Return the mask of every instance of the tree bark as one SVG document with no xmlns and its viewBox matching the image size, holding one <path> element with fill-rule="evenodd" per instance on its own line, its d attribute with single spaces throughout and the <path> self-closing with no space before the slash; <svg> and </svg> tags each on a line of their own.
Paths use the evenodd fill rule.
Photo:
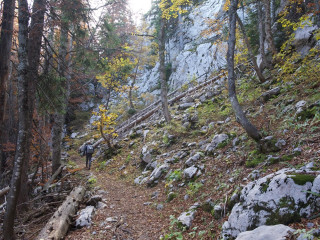
<svg viewBox="0 0 320 240">
<path fill-rule="evenodd" d="M 257 143 L 261 139 L 261 135 L 254 125 L 248 120 L 241 107 L 238 101 L 236 94 L 235 80 L 234 65 L 234 55 L 236 39 L 236 19 L 238 0 L 232 0 L 229 9 L 229 30 L 228 49 L 227 53 L 228 75 L 228 86 L 229 96 L 231 103 L 233 109 L 238 120 L 249 136 L 253 138 Z"/>
<path fill-rule="evenodd" d="M 320 2 L 319 0 L 315 0 L 316 11 L 315 16 L 316 14 L 316 23 L 319 29 L 320 27 Z"/>
<path fill-rule="evenodd" d="M 9 73 L 10 56 L 12 44 L 13 29 L 14 15 L 15 4 L 15 0 L 4 0 L 3 10 L 2 23 L 0 39 L 0 161 L 1 159 L 0 166 L 0 175 L 4 170 L 5 160 L 5 156 L 3 152 L 3 145 L 6 141 L 4 131 L 5 133 L 5 118 L 6 104 L 7 100 L 6 98 L 7 84 Z"/>
<path fill-rule="evenodd" d="M 168 124 L 171 120 L 171 116 L 169 110 L 167 96 L 167 86 L 165 68 L 165 19 L 161 18 L 160 21 L 159 41 L 159 59 L 160 67 L 159 65 L 160 76 L 161 92 L 161 96 L 162 108 L 165 119 Z"/>
<path fill-rule="evenodd" d="M 264 7 L 265 11 L 265 25 L 266 39 L 268 43 L 268 47 L 272 54 L 272 56 L 275 56 L 277 53 L 277 51 L 275 47 L 272 34 L 271 19 L 271 13 L 270 4 L 270 0 L 263 0 Z"/>
<path fill-rule="evenodd" d="M 132 109 L 136 109 L 134 108 L 132 93 L 133 89 L 136 82 L 139 66 L 141 59 L 141 57 L 139 57 L 138 60 L 135 71 L 132 81 L 132 82 L 130 86 L 128 97 L 129 97 L 130 107 Z M 142 48 L 142 47 L 141 45 L 140 52 Z"/>
<path fill-rule="evenodd" d="M 265 46 L 264 44 L 265 40 L 265 36 L 264 19 L 264 15 L 262 9 L 261 3 L 259 0 L 257 3 L 258 14 L 258 18 L 259 24 L 258 22 L 259 36 L 259 50 L 261 58 L 261 62 L 260 69 L 263 70 L 266 66 L 267 68 L 267 63 L 265 51 Z"/>
<path fill-rule="evenodd" d="M 26 117 L 29 131 L 27 133 L 27 149 L 26 147 L 27 154 L 23 166 L 21 180 L 21 190 L 19 199 L 19 203 L 23 203 L 28 201 L 28 167 L 29 159 L 33 156 L 30 156 L 30 148 L 33 137 L 32 134 L 33 124 L 33 116 L 35 104 L 36 87 L 39 77 L 38 73 L 39 69 L 40 54 L 44 23 L 45 5 L 46 0 L 34 0 L 33 4 L 31 22 L 29 33 L 28 42 L 27 49 L 28 47 L 28 61 L 29 65 L 28 78 L 28 109 L 29 107 L 28 115 L 24 117 Z"/>
<path fill-rule="evenodd" d="M 55 113 L 53 129 L 52 144 L 53 148 L 52 161 L 52 173 L 56 172 L 61 165 L 61 150 L 62 134 L 65 121 L 65 113 L 67 109 L 68 99 L 68 92 L 69 80 L 67 76 L 67 67 L 68 65 L 66 59 L 67 55 L 68 37 L 68 24 L 66 20 L 62 20 L 61 24 L 60 39 L 59 60 L 58 58 L 59 63 L 58 70 L 59 74 L 62 79 L 62 87 L 67 90 L 64 94 L 62 101 L 62 106 L 59 112 Z"/>
<path fill-rule="evenodd" d="M 9 185 L 8 187 L 6 187 L 0 190 L 0 197 L 1 197 L 8 193 L 10 189 Z"/>
<path fill-rule="evenodd" d="M 252 60 L 253 66 L 260 81 L 262 83 L 266 81 L 264 77 L 257 64 L 257 62 L 252 50 L 250 43 L 248 38 L 243 24 L 240 18 L 236 12 L 236 19 L 239 24 L 241 30 L 243 35 L 244 40 L 248 50 L 250 59 Z"/>
<path fill-rule="evenodd" d="M 29 113 L 28 96 L 28 59 L 27 50 L 28 28 L 28 21 L 29 17 L 27 0 L 19 0 L 19 8 L 18 12 L 19 16 L 19 46 L 18 55 L 19 59 L 18 74 L 18 101 L 19 105 L 18 112 L 19 117 L 18 136 L 16 147 L 16 151 L 14 167 L 10 187 L 10 189 L 7 200 L 7 205 L 3 229 L 4 229 L 4 240 L 10 240 L 15 238 L 14 231 L 14 220 L 16 212 L 16 207 L 21 185 L 21 172 L 23 164 L 27 156 L 27 132 L 31 129 L 28 129 L 28 121 L 27 117 Z"/>
</svg>

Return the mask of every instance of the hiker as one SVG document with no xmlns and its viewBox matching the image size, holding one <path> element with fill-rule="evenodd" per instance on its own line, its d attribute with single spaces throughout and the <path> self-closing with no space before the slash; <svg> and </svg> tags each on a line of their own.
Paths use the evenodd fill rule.
<svg viewBox="0 0 320 240">
<path fill-rule="evenodd" d="M 92 144 L 90 143 L 92 142 L 90 142 L 86 144 L 83 151 L 83 155 L 87 156 L 86 157 L 86 166 L 90 171 L 91 165 L 92 156 L 94 152 L 94 148 Z"/>
</svg>

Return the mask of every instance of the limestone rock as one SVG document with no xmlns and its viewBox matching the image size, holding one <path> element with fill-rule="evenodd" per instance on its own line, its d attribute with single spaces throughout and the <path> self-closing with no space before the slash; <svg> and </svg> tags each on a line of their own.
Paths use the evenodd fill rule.
<svg viewBox="0 0 320 240">
<path fill-rule="evenodd" d="M 194 218 L 196 211 L 197 207 L 199 207 L 199 205 L 200 204 L 196 203 L 187 210 L 189 211 L 184 212 L 178 217 L 178 221 L 184 226 L 188 228 L 190 228 L 194 219 Z"/>
<path fill-rule="evenodd" d="M 209 154 L 213 153 L 215 149 L 219 147 L 222 144 L 226 142 L 229 138 L 227 134 L 217 134 L 219 135 L 215 135 L 212 140 L 210 144 L 206 147 L 206 153 Z"/>
<path fill-rule="evenodd" d="M 289 236 L 289 232 L 293 233 L 295 230 L 287 226 L 280 224 L 272 226 L 261 226 L 251 231 L 247 231 L 239 234 L 236 240 L 284 240 L 288 239 L 285 237 Z"/>
<path fill-rule="evenodd" d="M 284 169 L 249 183 L 245 186 L 241 192 L 240 201 L 233 208 L 229 217 L 228 221 L 223 224 L 223 237 L 226 239 L 233 239 L 240 233 L 267 224 L 286 224 L 297 221 L 302 217 L 310 217 L 314 212 L 319 211 L 320 203 L 320 198 L 314 195 L 306 193 L 308 191 L 319 192 L 320 188 L 320 177 L 319 172 L 305 172 L 300 170 L 290 169 Z"/>
<path fill-rule="evenodd" d="M 197 152 L 196 154 L 191 157 L 186 161 L 185 165 L 189 167 L 193 165 L 198 162 L 201 158 L 201 153 Z"/>
<path fill-rule="evenodd" d="M 149 178 L 147 182 L 148 185 L 151 185 L 155 183 L 155 181 L 157 181 L 163 174 L 164 173 L 168 171 L 169 169 L 169 165 L 165 163 L 158 167 L 154 169 Z"/>
<path fill-rule="evenodd" d="M 273 97 L 279 95 L 280 93 L 280 89 L 281 91 L 280 87 L 275 87 L 277 88 L 274 88 L 262 94 L 259 99 L 263 102 L 266 102 Z"/>
<path fill-rule="evenodd" d="M 183 172 L 183 176 L 187 179 L 191 179 L 196 176 L 196 175 L 201 174 L 201 170 L 200 172 L 199 170 L 196 166 L 192 166 L 188 168 L 186 168 Z"/>
<path fill-rule="evenodd" d="M 178 108 L 178 110 L 185 110 L 195 105 L 193 104 L 195 103 L 189 102 L 188 103 L 184 103 L 179 105 Z"/>
<path fill-rule="evenodd" d="M 86 226 L 90 226 L 92 223 L 92 219 L 91 221 L 92 216 L 94 213 L 94 208 L 93 206 L 89 206 L 84 209 L 82 209 L 78 215 L 77 219 L 76 220 L 76 226 L 77 228 L 81 228 Z"/>
</svg>

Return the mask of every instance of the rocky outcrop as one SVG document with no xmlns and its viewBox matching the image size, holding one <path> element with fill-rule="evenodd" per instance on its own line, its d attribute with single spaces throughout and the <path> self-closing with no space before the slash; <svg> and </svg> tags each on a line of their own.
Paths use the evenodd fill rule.
<svg viewBox="0 0 320 240">
<path fill-rule="evenodd" d="M 172 62 L 172 73 L 169 79 L 170 89 L 176 89 L 180 87 L 184 84 L 194 80 L 198 82 L 202 82 L 209 79 L 211 72 L 224 66 L 226 63 L 225 53 L 226 49 L 226 42 L 216 41 L 220 37 L 218 33 L 201 34 L 210 27 L 208 25 L 210 19 L 214 19 L 222 16 L 224 0 L 209 0 L 203 2 L 198 6 L 193 8 L 182 20 L 177 26 L 175 31 L 176 33 L 171 37 L 166 45 L 167 57 L 167 62 Z M 147 92 L 154 89 L 153 93 L 160 93 L 157 87 L 159 76 L 159 71 L 158 73 L 159 64 L 157 63 L 153 69 L 144 71 L 139 79 L 138 78 L 139 91 L 143 92 Z"/>
<path fill-rule="evenodd" d="M 295 230 L 287 226 L 280 224 L 279 225 L 269 226 L 261 226 L 251 231 L 247 231 L 239 234 L 239 236 L 235 239 L 238 240 L 285 240 L 289 235 L 289 233 L 293 233 Z"/>
<path fill-rule="evenodd" d="M 320 172 L 306 171 L 290 169 L 284 169 L 266 176 L 250 183 L 243 188 L 240 198 L 240 202 L 235 205 L 232 210 L 228 220 L 223 225 L 223 230 L 222 234 L 225 239 L 234 239 L 242 232 L 254 229 L 263 225 L 286 224 L 298 221 L 302 217 L 309 217 L 314 213 L 320 209 L 320 197 L 309 193 L 313 192 L 317 193 L 320 189 Z"/>
</svg>

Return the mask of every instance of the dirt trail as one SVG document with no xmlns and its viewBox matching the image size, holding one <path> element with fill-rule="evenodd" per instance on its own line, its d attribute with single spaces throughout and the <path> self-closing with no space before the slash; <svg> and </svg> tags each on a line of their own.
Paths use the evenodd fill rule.
<svg viewBox="0 0 320 240">
<path fill-rule="evenodd" d="M 93 174 L 97 180 L 96 186 L 99 190 L 106 191 L 101 194 L 106 205 L 104 209 L 97 210 L 93 218 L 93 223 L 90 228 L 72 229 L 67 235 L 65 239 L 111 239 L 121 239 L 144 240 L 159 239 L 160 235 L 164 233 L 164 230 L 168 228 L 169 217 L 172 212 L 163 202 L 165 202 L 165 197 L 160 190 L 157 198 L 151 199 L 152 194 L 158 190 L 155 188 L 150 189 L 135 186 L 131 183 L 127 183 L 114 175 L 107 174 L 107 170 L 103 171 L 96 171 L 93 163 L 92 170 L 82 170 L 84 174 L 88 175 Z M 85 160 L 77 158 L 77 164 L 81 167 L 85 167 Z M 164 205 L 164 209 L 160 210 L 155 209 L 160 202 Z M 114 221 L 107 221 L 106 218 L 112 218 Z"/>
</svg>

